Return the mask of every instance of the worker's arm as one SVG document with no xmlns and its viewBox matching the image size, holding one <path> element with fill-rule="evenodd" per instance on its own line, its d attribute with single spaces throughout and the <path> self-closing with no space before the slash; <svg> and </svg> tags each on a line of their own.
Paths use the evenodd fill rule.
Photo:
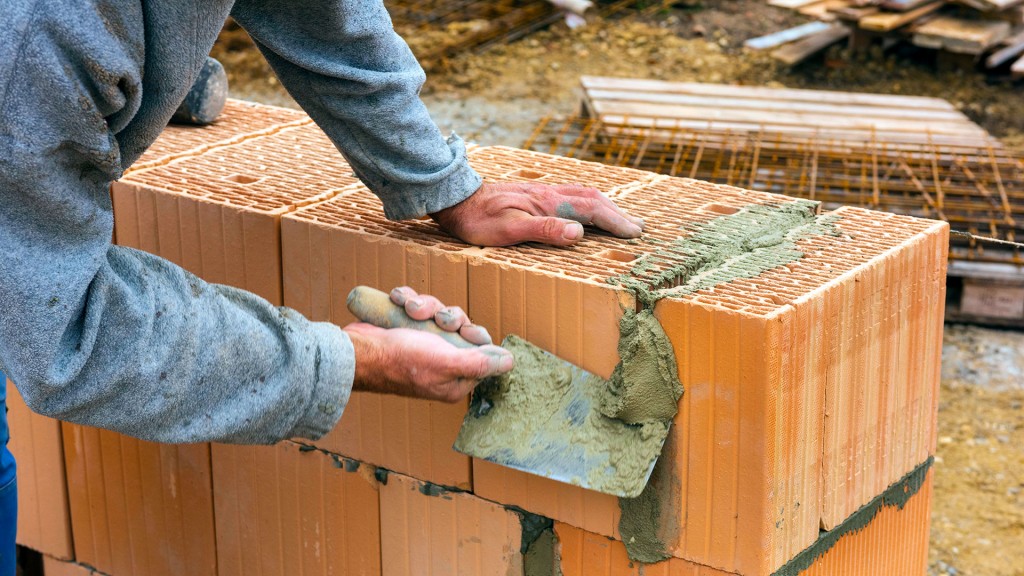
<svg viewBox="0 0 1024 576">
<path fill-rule="evenodd" d="M 568 246 L 583 237 L 582 224 L 593 224 L 625 238 L 640 236 L 643 222 L 624 213 L 596 190 L 577 186 L 547 186 L 539 184 L 485 184 L 468 164 L 464 143 L 456 137 L 444 139 L 418 96 L 426 76 L 406 44 L 395 32 L 381 0 L 238 0 L 231 15 L 250 33 L 288 90 L 345 155 L 361 180 L 383 200 L 387 217 L 395 220 L 432 215 L 447 231 L 473 244 L 504 245 L 536 241 Z"/>
<path fill-rule="evenodd" d="M 8 17 L 7 37 L 0 44 L 0 254 L 0 369 L 13 379 L 32 410 L 65 420 L 109 429 L 144 439 L 168 442 L 221 441 L 268 444 L 292 436 L 319 437 L 336 425 L 353 388 L 448 398 L 451 380 L 469 380 L 508 366 L 480 349 L 430 356 L 417 334 L 352 328 L 354 336 L 329 323 L 315 323 L 242 290 L 208 284 L 162 258 L 111 244 L 113 217 L 108 184 L 120 174 L 121 152 L 110 118 L 129 117 L 138 109 L 142 69 L 132 26 L 109 26 L 121 13 L 100 13 L 91 3 L 69 3 L 60 12 L 14 3 Z M 421 375 L 417 380 L 387 367 L 396 362 Z M 386 384 L 375 374 L 387 374 Z"/>
</svg>

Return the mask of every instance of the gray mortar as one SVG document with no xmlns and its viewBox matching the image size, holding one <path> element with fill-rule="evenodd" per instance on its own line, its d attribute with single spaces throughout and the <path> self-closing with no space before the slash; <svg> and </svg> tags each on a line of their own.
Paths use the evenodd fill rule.
<svg viewBox="0 0 1024 576">
<path fill-rule="evenodd" d="M 804 200 L 778 205 L 750 205 L 735 213 L 683 228 L 690 234 L 639 258 L 629 272 L 610 278 L 609 283 L 622 286 L 634 294 L 642 306 L 651 307 L 661 298 L 683 296 L 742 278 L 753 278 L 767 271 L 803 258 L 795 243 L 810 235 L 840 235 L 834 224 L 838 216 L 817 216 L 818 203 Z"/>
<path fill-rule="evenodd" d="M 785 565 L 777 570 L 772 576 L 797 576 L 812 565 L 820 557 L 829 551 L 845 536 L 867 527 L 883 508 L 897 506 L 901 511 L 909 500 L 920 491 L 927 477 L 927 473 L 933 463 L 933 458 L 929 457 L 926 461 L 853 514 L 839 525 L 829 531 L 822 531 L 816 541 L 809 547 L 801 552 Z"/>
<path fill-rule="evenodd" d="M 689 234 L 639 258 L 629 272 L 607 279 L 609 283 L 622 286 L 631 292 L 644 309 L 636 317 L 647 314 L 658 329 L 638 338 L 630 324 L 633 317 L 628 311 L 620 327 L 620 367 L 634 363 L 645 381 L 651 380 L 653 375 L 666 373 L 662 362 L 671 361 L 672 375 L 678 374 L 674 355 L 648 354 L 644 364 L 629 357 L 660 346 L 656 342 L 663 338 L 669 353 L 671 348 L 662 328 L 651 312 L 659 298 L 683 296 L 741 278 L 753 278 L 769 270 L 803 258 L 795 243 L 810 235 L 840 235 L 834 224 L 838 216 L 817 216 L 819 203 L 802 200 L 781 205 L 750 205 L 735 213 L 683 228 Z M 621 513 L 619 530 L 631 560 L 649 564 L 669 558 L 663 537 L 658 534 L 662 512 L 661 492 L 658 487 L 661 482 L 662 468 L 657 465 L 649 483 L 637 498 L 619 498 Z M 666 395 L 652 397 L 635 395 L 649 405 L 649 414 L 657 414 L 667 426 L 674 417 L 682 389 L 676 388 L 675 404 L 669 411 Z M 632 402 L 608 402 L 605 413 L 630 419 Z M 618 394 L 613 385 L 608 394 L 614 400 Z"/>
</svg>

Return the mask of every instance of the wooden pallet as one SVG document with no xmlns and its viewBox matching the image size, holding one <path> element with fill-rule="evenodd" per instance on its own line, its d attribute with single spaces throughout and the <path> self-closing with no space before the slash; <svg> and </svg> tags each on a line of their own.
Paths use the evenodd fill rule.
<svg viewBox="0 0 1024 576">
<path fill-rule="evenodd" d="M 806 24 L 750 40 L 745 45 L 752 49 L 773 49 L 772 56 L 786 64 L 793 65 L 804 61 L 844 38 L 849 38 L 849 48 L 855 51 L 862 50 L 879 41 L 887 48 L 902 42 L 910 42 L 918 47 L 938 51 L 938 68 L 954 67 L 969 69 L 983 68 L 991 72 L 1017 78 L 1024 74 L 1024 0 L 823 0 L 768 0 L 771 5 L 795 10 L 832 26 L 813 28 Z"/>
<path fill-rule="evenodd" d="M 984 262 L 950 261 L 947 273 L 947 296 L 946 321 L 1024 328 L 1024 266 Z"/>
<path fill-rule="evenodd" d="M 585 76 L 581 80 L 583 91 L 583 112 L 608 124 L 639 127 L 692 128 L 792 134 L 832 140 L 858 142 L 871 141 L 898 144 L 951 144 L 984 148 L 999 145 L 997 140 L 946 101 L 938 98 L 808 90 L 784 89 Z"/>
</svg>

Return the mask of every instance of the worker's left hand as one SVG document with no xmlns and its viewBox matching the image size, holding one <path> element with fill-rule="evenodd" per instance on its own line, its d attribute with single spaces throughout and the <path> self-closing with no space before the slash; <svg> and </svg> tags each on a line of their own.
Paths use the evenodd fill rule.
<svg viewBox="0 0 1024 576">
<path fill-rule="evenodd" d="M 579 241 L 585 233 L 582 224 L 595 226 L 623 238 L 638 238 L 643 230 L 643 220 L 627 214 L 596 189 L 575 185 L 548 185 L 536 183 L 485 183 L 480 189 L 461 203 L 431 215 L 446 231 L 468 243 L 484 246 L 504 246 L 527 242 L 538 242 L 560 246 L 569 246 Z"/>
</svg>

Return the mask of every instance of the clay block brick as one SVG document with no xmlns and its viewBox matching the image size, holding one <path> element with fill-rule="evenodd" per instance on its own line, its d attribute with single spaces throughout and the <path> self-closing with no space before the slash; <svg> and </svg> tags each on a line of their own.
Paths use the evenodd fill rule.
<svg viewBox="0 0 1024 576">
<path fill-rule="evenodd" d="M 177 575 L 186 573 L 215 574 L 216 566 L 209 445 L 158 445 L 91 428 L 65 424 L 63 428 L 71 514 L 76 560 L 109 574 Z"/>
<path fill-rule="evenodd" d="M 17 463 L 18 489 L 18 510 L 17 543 L 57 559 L 68 560 L 74 558 L 63 451 L 60 422 L 34 413 L 25 404 L 13 383 L 8 379 L 6 386 L 7 419 L 10 432 L 9 448 Z"/>
<path fill-rule="evenodd" d="M 931 471 L 927 471 L 922 486 L 903 503 L 879 503 L 873 515 L 865 521 L 863 527 L 841 527 L 834 534 L 825 532 L 811 549 L 778 572 L 794 576 L 878 576 L 926 574 L 928 562 L 929 522 L 933 489 Z M 555 523 L 557 562 L 563 576 L 729 576 L 733 574 L 685 560 L 674 558 L 657 564 L 645 565 L 630 561 L 624 545 L 619 541 L 584 531 L 563 523 Z M 897 490 L 904 490 L 904 484 L 897 484 Z"/>
<path fill-rule="evenodd" d="M 504 576 L 523 573 L 524 559 L 521 552 L 522 526 L 519 515 L 501 506 L 462 492 L 449 492 L 440 487 L 398 474 L 389 474 L 381 489 L 380 503 L 383 564 L 383 575 L 400 576 L 415 574 L 427 576 L 472 575 Z"/>
<path fill-rule="evenodd" d="M 222 576 L 235 575 L 257 576 L 288 575 L 304 576 L 337 574 L 375 576 L 381 573 L 381 539 L 377 480 L 372 467 L 286 441 L 270 447 L 216 445 L 214 451 L 214 499 L 216 514 L 218 573 Z"/>
<path fill-rule="evenodd" d="M 149 149 L 127 170 L 126 174 L 165 164 L 176 159 L 199 155 L 216 147 L 238 143 L 247 139 L 273 133 L 288 127 L 311 124 L 312 120 L 304 112 L 238 100 L 228 99 L 221 114 L 213 124 L 205 126 L 168 125 Z"/>
<path fill-rule="evenodd" d="M 796 201 L 784 197 L 497 147 L 472 150 L 470 160 L 488 179 L 525 179 L 549 182 L 597 182 L 624 208 L 647 219 L 648 228 L 641 243 L 593 233 L 573 249 L 522 247 L 480 249 L 449 239 L 428 222 L 387 223 L 374 197 L 358 185 L 330 200 L 284 217 L 286 302 L 321 319 L 347 320 L 343 300 L 348 289 L 361 282 L 388 289 L 408 277 L 407 253 L 425 262 L 440 258 L 461 270 L 451 275 L 468 296 L 470 315 L 499 339 L 514 332 L 605 378 L 616 363 L 617 322 L 623 310 L 638 306 L 632 294 L 608 281 L 629 274 L 664 294 L 654 309 L 673 346 L 685 392 L 662 458 L 660 487 L 664 511 L 658 528 L 671 554 L 718 570 L 746 574 L 770 574 L 815 540 L 820 525 L 835 526 L 933 451 L 947 226 L 941 223 L 850 208 L 834 211 L 824 220 L 831 228 L 791 239 L 798 256 L 775 266 L 744 273 L 745 259 L 728 260 L 699 277 L 716 281 L 686 291 L 657 276 L 674 257 L 663 248 L 690 236 L 707 223 L 754 205 L 777 207 Z M 605 536 L 618 536 L 618 503 L 614 498 L 474 460 L 473 491 L 483 498 L 517 506 Z M 651 266 L 634 270 L 638 260 Z"/>
<path fill-rule="evenodd" d="M 73 562 L 61 560 L 44 555 L 43 558 L 43 576 L 104 576 L 103 574 L 94 570 L 87 566 Z"/>
<path fill-rule="evenodd" d="M 115 212 L 115 235 L 119 244 L 160 255 L 209 281 L 247 289 L 279 305 L 281 300 L 279 215 L 325 197 L 356 181 L 344 160 L 320 131 L 291 112 L 259 108 L 250 125 L 239 120 L 237 142 L 224 141 L 218 146 L 190 149 L 199 155 L 171 154 L 167 162 L 136 171 L 112 186 Z M 216 569 L 211 445 L 168 446 L 138 441 L 107 432 L 65 425 L 65 439 L 76 444 L 66 454 L 69 475 L 78 483 L 70 491 L 74 539 L 83 546 L 78 558 L 110 573 L 214 573 Z M 169 131 L 170 137 L 185 139 L 164 144 L 164 150 L 189 150 L 191 133 Z M 261 134 L 242 132 L 243 127 L 265 128 Z"/>
<path fill-rule="evenodd" d="M 468 307 L 467 264 L 446 253 L 457 248 L 431 224 L 417 220 L 403 225 L 408 231 L 420 231 L 414 242 L 390 238 L 380 202 L 363 187 L 360 194 L 343 194 L 328 203 L 314 205 L 285 217 L 282 222 L 284 269 L 284 304 L 314 319 L 344 325 L 355 320 L 347 310 L 345 302 L 348 292 L 357 285 L 369 285 L 385 290 L 404 285 L 435 296 L 450 305 Z M 316 443 L 318 447 L 439 484 L 467 489 L 471 486 L 470 460 L 451 449 L 468 403 L 450 404 L 355 392 L 337 428 Z"/>
</svg>

